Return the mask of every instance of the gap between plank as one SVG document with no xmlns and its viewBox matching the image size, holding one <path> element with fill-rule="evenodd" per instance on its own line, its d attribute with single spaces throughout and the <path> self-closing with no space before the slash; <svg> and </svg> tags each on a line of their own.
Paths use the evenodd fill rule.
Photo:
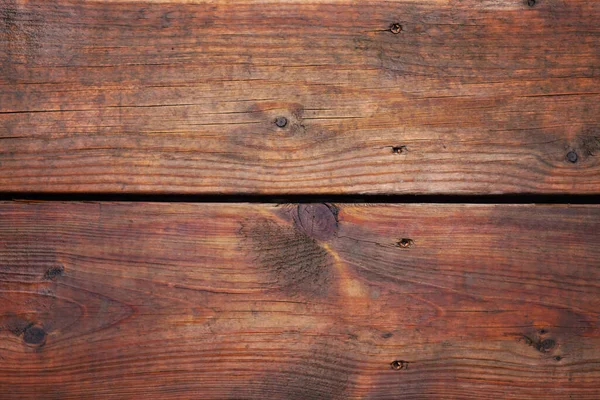
<svg viewBox="0 0 600 400">
<path fill-rule="evenodd" d="M 381 203 L 385 204 L 400 203 L 432 203 L 453 204 L 460 203 L 483 204 L 600 204 L 600 194 L 595 195 L 545 194 L 509 194 L 487 195 L 410 195 L 406 194 L 400 195 L 359 194 L 343 195 L 338 194 L 324 195 L 250 195 L 246 194 L 234 195 L 157 194 L 77 193 L 34 193 L 0 192 L 0 200 L 5 201 L 17 200 L 24 201 L 99 201 L 132 202 L 175 202 L 198 203 L 323 203 Z"/>
</svg>

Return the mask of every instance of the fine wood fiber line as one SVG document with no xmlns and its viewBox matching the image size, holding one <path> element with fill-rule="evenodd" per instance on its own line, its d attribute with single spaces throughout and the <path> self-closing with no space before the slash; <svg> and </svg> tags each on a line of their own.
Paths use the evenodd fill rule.
<svg viewBox="0 0 600 400">
<path fill-rule="evenodd" d="M 600 194 L 600 127 L 600 46 L 600 2 L 591 0 L 379 1 L 365 3 L 349 1 L 138 1 L 0 0 L 0 187 L 3 192 L 195 194 L 455 194 L 544 193 Z"/>
<path fill-rule="evenodd" d="M 453 398 L 458 399 L 528 399 L 542 395 L 546 399 L 600 399 L 600 286 L 600 206 L 590 205 L 573 206 L 422 204 L 382 205 L 302 204 L 298 205 L 77 202 L 0 202 L 0 386 L 2 399 L 45 398 L 76 399 L 84 398 L 327 399 Z"/>
</svg>

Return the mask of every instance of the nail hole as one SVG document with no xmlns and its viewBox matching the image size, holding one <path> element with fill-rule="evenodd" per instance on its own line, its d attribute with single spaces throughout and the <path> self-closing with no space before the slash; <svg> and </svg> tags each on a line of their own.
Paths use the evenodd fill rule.
<svg viewBox="0 0 600 400">
<path fill-rule="evenodd" d="M 553 358 L 557 361 L 561 361 L 562 359 L 562 357 L 560 356 L 556 356 Z"/>
<path fill-rule="evenodd" d="M 407 238 L 403 238 L 399 241 L 398 241 L 397 245 L 402 248 L 408 248 L 414 245 L 414 240 Z"/>
<path fill-rule="evenodd" d="M 288 122 L 287 118 L 280 116 L 275 119 L 275 124 L 280 128 L 282 128 L 286 126 Z"/>
<path fill-rule="evenodd" d="M 578 156 L 576 152 L 575 151 L 571 151 L 567 153 L 566 157 L 568 161 L 572 163 L 576 163 L 578 160 Z"/>
<path fill-rule="evenodd" d="M 390 25 L 390 30 L 393 34 L 397 34 L 401 32 L 403 28 L 402 27 L 399 23 L 392 23 L 394 24 Z"/>
<path fill-rule="evenodd" d="M 408 362 L 403 360 L 395 360 L 390 363 L 392 369 L 397 370 L 408 369 Z"/>
<path fill-rule="evenodd" d="M 539 333 L 541 334 L 539 335 L 543 335 L 547 333 L 548 332 L 544 329 L 540 329 Z"/>
<path fill-rule="evenodd" d="M 400 146 L 393 146 L 392 148 L 392 152 L 395 154 L 399 154 L 403 153 L 408 150 L 407 147 L 408 146 L 402 145 Z"/>
<path fill-rule="evenodd" d="M 536 4 L 536 0 L 527 0 L 527 5 L 530 7 L 534 7 Z"/>
</svg>

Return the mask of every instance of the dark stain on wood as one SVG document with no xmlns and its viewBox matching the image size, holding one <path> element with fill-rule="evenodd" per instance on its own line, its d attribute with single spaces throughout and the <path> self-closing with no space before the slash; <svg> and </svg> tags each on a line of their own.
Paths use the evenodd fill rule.
<svg viewBox="0 0 600 400">
<path fill-rule="evenodd" d="M 44 279 L 49 280 L 54 280 L 59 277 L 63 275 L 65 270 L 63 265 L 58 265 L 48 268 L 44 275 Z"/>
<path fill-rule="evenodd" d="M 26 330 L 35 324 L 23 318 L 18 316 L 13 312 L 7 312 L 4 316 L 0 316 L 0 330 L 6 330 L 16 336 L 20 336 Z"/>
<path fill-rule="evenodd" d="M 590 130 L 592 129 L 586 131 L 584 135 L 579 136 L 577 141 L 580 149 L 584 155 L 588 157 L 592 157 L 596 156 L 600 154 L 600 129 L 594 130 Z"/>
<path fill-rule="evenodd" d="M 274 287 L 284 291 L 290 295 L 325 296 L 332 290 L 331 283 L 334 271 L 332 269 L 333 261 L 327 251 L 318 242 L 316 237 L 309 236 L 304 228 L 295 227 L 272 220 L 262 218 L 254 221 L 248 220 L 244 222 L 240 231 L 244 243 L 247 243 L 251 257 L 274 281 Z M 317 232 L 317 236 L 323 235 L 331 228 L 327 222 L 320 226 L 326 231 L 321 231 L 319 227 L 308 226 L 309 232 Z M 325 207 L 330 216 L 329 208 Z"/>
</svg>

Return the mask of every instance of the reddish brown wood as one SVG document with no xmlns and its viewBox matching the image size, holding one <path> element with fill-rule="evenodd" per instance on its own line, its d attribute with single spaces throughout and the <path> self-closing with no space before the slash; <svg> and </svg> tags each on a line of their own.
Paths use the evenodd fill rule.
<svg viewBox="0 0 600 400">
<path fill-rule="evenodd" d="M 0 206 L 0 388 L 2 399 L 61 398 L 343 399 L 438 398 L 473 399 L 505 398 L 516 399 L 596 399 L 600 397 L 600 287 L 600 206 L 468 205 L 299 205 L 3 202 Z"/>
<path fill-rule="evenodd" d="M 0 0 L 0 186 L 2 191 L 170 193 L 472 193 L 600 193 L 600 100 L 599 0 L 539 0 L 530 6 L 526 0 L 373 1 L 369 2 L 341 1 L 148 1 Z M 287 121 L 282 128 L 274 122 L 283 116 Z"/>
</svg>

